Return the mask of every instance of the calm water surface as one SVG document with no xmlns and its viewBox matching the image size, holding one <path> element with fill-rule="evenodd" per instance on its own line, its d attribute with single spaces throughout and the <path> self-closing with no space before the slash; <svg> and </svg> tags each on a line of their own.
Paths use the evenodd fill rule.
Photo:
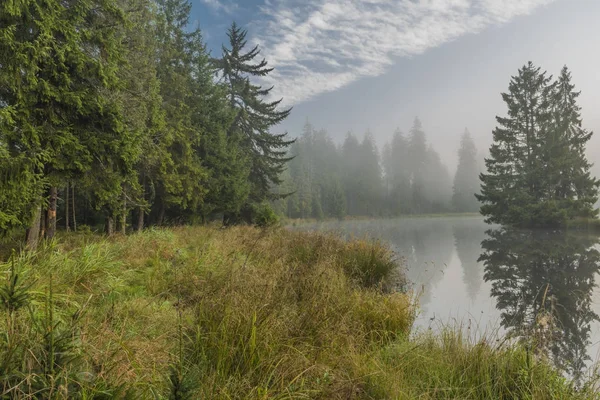
<svg viewBox="0 0 600 400">
<path fill-rule="evenodd" d="M 543 344 L 544 352 L 569 375 L 579 377 L 591 363 L 599 360 L 600 324 L 600 291 L 598 287 L 600 266 L 599 237 L 581 234 L 570 234 L 542 231 L 509 231 L 485 224 L 481 218 L 437 217 L 331 222 L 304 225 L 298 229 L 331 231 L 350 237 L 378 239 L 389 244 L 404 261 L 413 290 L 419 294 L 420 313 L 415 324 L 420 329 L 438 329 L 442 326 L 459 324 L 474 337 L 493 334 L 518 338 L 534 335 Z"/>
</svg>

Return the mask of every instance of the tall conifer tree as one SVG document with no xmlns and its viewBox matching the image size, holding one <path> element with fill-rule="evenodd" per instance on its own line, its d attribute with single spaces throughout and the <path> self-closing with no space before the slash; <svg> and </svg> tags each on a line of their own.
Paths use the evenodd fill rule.
<svg viewBox="0 0 600 400">
<path fill-rule="evenodd" d="M 481 175 L 481 195 L 476 196 L 483 204 L 481 211 L 488 221 L 509 225 L 526 226 L 560 226 L 571 218 L 596 216 L 592 206 L 597 199 L 598 181 L 589 174 L 590 165 L 585 158 L 584 149 L 592 134 L 581 128 L 581 120 L 576 100 L 578 95 L 570 82 L 570 75 L 565 68 L 556 83 L 539 68 L 528 62 L 511 81 L 508 92 L 502 95 L 508 109 L 508 117 L 496 117 L 499 125 L 493 132 L 494 142 L 490 149 L 490 158 L 486 159 L 487 172 Z"/>
<path fill-rule="evenodd" d="M 581 109 L 577 102 L 580 92 L 575 90 L 570 72 L 565 65 L 558 77 L 552 94 L 551 105 L 553 114 L 551 135 L 545 146 L 546 150 L 545 160 L 547 176 L 550 183 L 548 197 L 557 203 L 558 208 L 568 210 L 566 218 L 581 217 L 594 217 L 598 213 L 594 209 L 594 205 L 598 200 L 598 189 L 600 181 L 592 176 L 590 170 L 592 166 L 585 154 L 586 146 L 592 136 L 592 132 L 588 131 L 582 127 Z"/>
<path fill-rule="evenodd" d="M 122 151 L 122 122 L 120 104 L 110 95 L 120 85 L 117 73 L 120 62 L 121 46 L 116 37 L 116 29 L 122 18 L 121 11 L 113 0 L 96 0 L 81 2 L 43 1 L 30 0 L 21 2 L 1 2 L 0 7 L 0 86 L 2 91 L 0 98 L 4 105 L 1 110 L 2 139 L 11 158 L 31 160 L 20 166 L 30 171 L 27 176 L 37 176 L 48 189 L 47 237 L 53 237 L 56 227 L 57 187 L 67 175 L 84 173 L 105 161 L 126 157 Z M 30 208 L 37 209 L 43 201 L 37 200 Z"/>
<path fill-rule="evenodd" d="M 268 67 L 265 59 L 255 61 L 260 55 L 259 47 L 247 48 L 246 31 L 233 23 L 228 31 L 229 47 L 223 46 L 221 59 L 214 60 L 220 76 L 227 88 L 230 105 L 236 112 L 228 134 L 239 136 L 244 149 L 249 155 L 249 179 L 251 186 L 249 201 L 243 212 L 243 219 L 252 220 L 252 205 L 275 197 L 271 192 L 272 186 L 281 183 L 279 176 L 284 169 L 287 159 L 287 151 L 293 140 L 287 138 L 287 133 L 273 134 L 270 130 L 289 116 L 291 109 L 280 109 L 281 100 L 271 101 L 267 100 L 273 87 L 264 88 L 253 81 L 258 78 L 267 76 L 273 69 Z"/>
<path fill-rule="evenodd" d="M 429 205 L 425 193 L 426 189 L 425 174 L 428 158 L 426 136 L 419 118 L 415 118 L 413 125 L 410 131 L 409 144 L 409 174 L 411 183 L 412 201 L 412 206 L 411 208 L 413 212 L 425 212 L 429 210 Z"/>
<path fill-rule="evenodd" d="M 458 164 L 454 179 L 453 190 L 453 196 L 452 200 L 454 210 L 460 212 L 476 212 L 480 207 L 475 195 L 479 190 L 479 175 L 477 159 L 477 150 L 470 134 L 466 129 L 461 138 L 460 147 L 458 154 Z"/>
</svg>

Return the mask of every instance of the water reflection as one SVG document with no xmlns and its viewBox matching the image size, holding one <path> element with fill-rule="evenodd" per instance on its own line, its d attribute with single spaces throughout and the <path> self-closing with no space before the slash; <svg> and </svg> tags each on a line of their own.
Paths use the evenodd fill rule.
<svg viewBox="0 0 600 400">
<path fill-rule="evenodd" d="M 595 283 L 600 263 L 598 239 L 594 237 L 538 231 L 534 232 L 495 230 L 486 235 L 486 230 L 491 228 L 480 218 L 408 218 L 392 220 L 360 220 L 303 225 L 295 229 L 333 231 L 346 237 L 373 238 L 389 244 L 404 261 L 407 276 L 415 292 L 419 294 L 419 314 L 415 322 L 415 329 L 423 330 L 456 323 L 476 339 L 482 336 L 507 333 L 521 339 L 535 336 L 538 341 L 536 348 L 573 377 L 579 376 L 590 358 L 597 362 L 600 352 L 600 321 L 595 313 L 600 313 L 600 293 Z"/>
<path fill-rule="evenodd" d="M 482 281 L 482 274 L 481 267 L 478 261 L 481 251 L 481 243 L 485 236 L 485 231 L 480 224 L 466 223 L 457 222 L 453 226 L 453 230 L 454 242 L 457 254 L 460 261 L 463 273 L 463 279 L 469 298 L 474 302 L 480 290 Z"/>
<path fill-rule="evenodd" d="M 414 219 L 390 220 L 360 220 L 336 222 L 328 222 L 298 227 L 298 229 L 334 232 L 348 238 L 368 238 L 382 240 L 390 246 L 407 267 L 406 273 L 408 281 L 412 283 L 414 290 L 420 294 L 419 300 L 421 308 L 425 311 L 431 299 L 433 288 L 443 279 L 445 271 L 451 261 L 455 245 L 453 238 L 453 227 L 448 221 L 442 218 L 416 218 Z M 476 262 L 480 249 L 478 245 L 483 237 L 478 237 L 477 252 L 472 254 L 473 258 Z M 481 227 L 481 221 L 477 220 L 477 225 Z M 482 236 L 486 229 L 480 229 Z"/>
<path fill-rule="evenodd" d="M 564 233 L 539 231 L 518 231 L 501 229 L 488 232 L 488 236 L 482 243 L 483 253 L 480 258 L 485 264 L 484 280 L 491 283 L 491 294 L 496 300 L 496 307 L 500 312 L 500 322 L 510 335 L 533 345 L 538 353 L 547 357 L 572 377 L 579 378 L 585 369 L 586 361 L 591 360 L 586 350 L 590 344 L 591 324 L 600 317 L 591 309 L 595 277 L 600 268 L 600 254 L 594 246 L 599 242 L 595 237 Z"/>
</svg>

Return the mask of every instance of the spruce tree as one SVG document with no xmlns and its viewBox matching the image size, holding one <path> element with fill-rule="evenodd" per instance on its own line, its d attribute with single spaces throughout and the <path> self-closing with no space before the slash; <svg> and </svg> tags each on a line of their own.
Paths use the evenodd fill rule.
<svg viewBox="0 0 600 400">
<path fill-rule="evenodd" d="M 24 2 L 1 2 L 0 8 L 0 98 L 3 104 L 0 119 L 2 125 L 0 142 L 5 144 L 10 157 L 30 161 L 20 166 L 28 169 L 27 176 L 39 178 L 42 185 L 48 188 L 47 237 L 53 237 L 56 225 L 57 188 L 67 176 L 84 173 L 108 160 L 119 162 L 126 156 L 121 150 L 122 140 L 121 104 L 111 95 L 119 87 L 118 70 L 120 64 L 121 44 L 117 38 L 116 31 L 123 14 L 113 0 L 95 0 L 83 2 L 41 1 L 34 0 Z M 36 209 L 45 202 L 40 192 L 30 209 Z"/>
<path fill-rule="evenodd" d="M 338 219 L 342 219 L 346 214 L 346 200 L 341 182 L 338 176 L 333 176 L 327 186 L 328 190 L 326 199 L 327 209 L 328 216 L 334 217 Z"/>
<path fill-rule="evenodd" d="M 590 170 L 592 165 L 587 159 L 585 153 L 586 145 L 592 136 L 592 132 L 588 131 L 582 127 L 581 109 L 577 102 L 580 93 L 571 82 L 571 73 L 565 65 L 558 76 L 551 99 L 551 106 L 553 115 L 550 139 L 545 145 L 546 152 L 544 160 L 550 187 L 548 195 L 549 199 L 556 202 L 558 208 L 566 211 L 567 218 L 584 217 L 595 217 L 597 212 L 593 207 L 598 200 L 598 189 L 600 181 L 592 176 Z"/>
<path fill-rule="evenodd" d="M 342 167 L 342 181 L 346 199 L 346 210 L 348 215 L 360 215 L 360 208 L 358 199 L 361 188 L 356 178 L 360 172 L 360 167 L 357 161 L 360 157 L 360 143 L 357 138 L 353 133 L 349 132 L 346 137 L 341 149 L 342 155 L 342 159 L 341 163 Z"/>
<path fill-rule="evenodd" d="M 477 150 L 470 134 L 466 128 L 461 138 L 460 147 L 458 154 L 458 164 L 454 179 L 452 201 L 454 210 L 460 212 L 476 212 L 480 207 L 475 195 L 479 190 L 479 175 L 477 159 Z"/>
<path fill-rule="evenodd" d="M 377 147 L 373 136 L 371 132 L 367 132 L 364 137 L 359 149 L 359 158 L 354 161 L 358 164 L 357 173 L 354 178 L 358 187 L 356 194 L 358 209 L 360 215 L 370 215 L 372 216 L 381 214 L 381 203 L 383 191 L 383 186 L 379 155 Z"/>
<path fill-rule="evenodd" d="M 200 49 L 196 48 L 200 31 L 196 29 L 188 32 L 188 26 L 191 4 L 185 0 L 157 0 L 158 14 L 156 27 L 157 49 L 157 75 L 160 81 L 160 95 L 163 100 L 163 108 L 165 112 L 165 126 L 160 142 L 161 159 L 157 169 L 157 176 L 151 176 L 148 183 L 155 194 L 153 209 L 151 215 L 156 223 L 161 224 L 165 221 L 167 210 L 174 209 L 180 211 L 193 209 L 203 198 L 205 194 L 204 182 L 208 173 L 202 166 L 200 158 L 194 149 L 194 143 L 199 142 L 199 133 L 193 126 L 190 104 L 192 100 L 192 76 L 194 72 L 196 58 Z"/>
<path fill-rule="evenodd" d="M 429 145 L 426 155 L 425 170 L 423 174 L 424 184 L 424 188 L 423 192 L 425 200 L 425 209 L 422 211 L 435 213 L 438 212 L 447 212 L 450 206 L 452 194 L 452 180 L 445 165 L 443 163 L 439 155 L 434 149 L 432 145 Z"/>
<path fill-rule="evenodd" d="M 409 144 L 409 173 L 411 184 L 412 199 L 411 210 L 417 213 L 425 212 L 429 211 L 429 204 L 425 193 L 426 189 L 425 172 L 427 167 L 428 151 L 426 140 L 426 136 L 419 118 L 415 118 L 413 126 L 410 131 Z"/>
<path fill-rule="evenodd" d="M 205 183 L 206 189 L 205 197 L 196 210 L 204 220 L 215 215 L 226 214 L 238 214 L 242 209 L 250 193 L 251 187 L 249 180 L 249 172 L 250 158 L 239 135 L 228 135 L 228 131 L 236 117 L 236 111 L 229 107 L 227 85 L 223 83 L 214 84 L 215 67 L 200 36 L 196 34 L 194 47 L 197 51 L 192 79 L 192 122 L 194 127 L 199 133 L 199 142 L 194 144 L 194 149 L 200 157 L 203 166 L 208 172 Z"/>
<path fill-rule="evenodd" d="M 576 103 L 577 94 L 570 82 L 570 76 L 566 68 L 557 82 L 552 82 L 540 68 L 528 62 L 511 81 L 508 92 L 502 95 L 508 109 L 508 117 L 496 117 L 499 125 L 493 132 L 494 142 L 490 149 L 490 158 L 486 159 L 487 172 L 479 176 L 482 182 L 481 194 L 476 197 L 483 203 L 481 211 L 489 222 L 520 226 L 560 226 L 571 218 L 596 216 L 592 206 L 597 199 L 598 181 L 590 176 L 589 165 L 584 154 L 585 144 L 592 135 L 582 129 L 579 109 Z"/>
<path fill-rule="evenodd" d="M 392 215 L 398 215 L 402 213 L 410 212 L 411 204 L 409 153 L 408 141 L 399 129 L 394 134 L 391 141 L 388 145 L 388 149 L 387 153 L 382 154 L 382 162 L 388 187 L 388 194 L 387 206 Z"/>
<path fill-rule="evenodd" d="M 247 50 L 246 31 L 234 24 L 228 29 L 229 47 L 222 46 L 222 57 L 214 61 L 222 81 L 227 86 L 230 107 L 235 110 L 235 116 L 228 133 L 239 136 L 241 146 L 249 156 L 249 180 L 251 187 L 249 202 L 245 207 L 242 218 L 248 221 L 252 219 L 252 204 L 256 204 L 276 197 L 271 191 L 272 186 L 281 183 L 280 175 L 288 161 L 287 152 L 293 140 L 287 138 L 287 133 L 273 134 L 270 130 L 289 116 L 291 109 L 278 109 L 282 100 L 267 101 L 273 87 L 265 88 L 253 82 L 258 78 L 267 76 L 273 69 L 268 67 L 265 59 L 255 61 L 260 55 L 259 45 Z"/>
<path fill-rule="evenodd" d="M 94 208 L 101 211 L 105 215 L 107 228 L 114 228 L 124 234 L 126 231 L 128 212 L 135 207 L 138 211 L 137 229 L 143 227 L 144 210 L 147 206 L 144 194 L 143 181 L 140 177 L 146 173 L 143 167 L 153 155 L 159 130 L 164 129 L 164 113 L 161 108 L 162 102 L 159 92 L 159 83 L 156 70 L 156 53 L 154 25 L 156 17 L 149 0 L 118 0 L 120 7 L 126 11 L 126 23 L 121 25 L 118 33 L 119 39 L 123 45 L 121 56 L 124 62 L 117 72 L 121 83 L 121 89 L 114 94 L 123 107 L 123 128 L 120 148 L 126 155 L 117 164 L 108 160 L 78 181 L 79 187 L 91 196 Z"/>
</svg>

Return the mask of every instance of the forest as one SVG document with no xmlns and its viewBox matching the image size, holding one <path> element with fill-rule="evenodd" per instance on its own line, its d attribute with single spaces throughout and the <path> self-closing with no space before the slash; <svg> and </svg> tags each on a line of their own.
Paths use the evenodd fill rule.
<svg viewBox="0 0 600 400">
<path fill-rule="evenodd" d="M 248 45 L 245 31 L 233 23 L 227 33 L 229 39 L 218 56 L 209 55 L 200 29 L 190 29 L 191 3 L 185 0 L 93 0 L 74 4 L 57 0 L 48 1 L 4 2 L 0 5 L 0 196 L 0 230 L 4 233 L 27 228 L 27 244 L 33 249 L 40 238 L 53 238 L 58 227 L 74 230 L 83 226 L 104 226 L 106 233 L 169 223 L 201 222 L 218 217 L 228 224 L 243 222 L 260 224 L 275 218 L 268 202 L 274 199 L 270 189 L 278 184 L 288 158 L 288 147 L 293 141 L 284 133 L 272 133 L 272 129 L 291 112 L 269 97 L 271 88 L 262 88 L 258 81 L 272 70 L 260 55 L 260 48 Z"/>
<path fill-rule="evenodd" d="M 458 167 L 453 178 L 428 140 L 420 119 L 416 118 L 407 136 L 399 128 L 380 151 L 372 134 L 368 132 L 361 138 L 350 132 L 341 145 L 337 145 L 326 131 L 316 129 L 307 121 L 302 133 L 291 146 L 289 166 L 282 175 L 282 184 L 277 187 L 278 194 L 292 194 L 275 202 L 275 210 L 290 218 L 340 218 L 347 216 L 389 217 L 405 214 L 417 214 L 459 212 L 479 212 L 479 203 L 475 197 L 479 190 L 479 155 L 468 129 L 461 136 L 457 161 Z"/>
</svg>

